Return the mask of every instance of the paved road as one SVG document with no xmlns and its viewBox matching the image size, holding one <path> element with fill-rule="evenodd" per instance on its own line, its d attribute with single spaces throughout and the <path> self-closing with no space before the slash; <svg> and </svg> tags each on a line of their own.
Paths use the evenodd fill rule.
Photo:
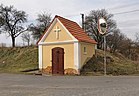
<svg viewBox="0 0 139 96">
<path fill-rule="evenodd" d="M 119 76 L 115 77 L 105 76 L 107 77 L 101 76 L 100 77 L 94 76 L 51 76 L 38 76 L 30 75 L 10 74 L 0 74 L 0 96 L 139 96 L 139 77 L 135 76 Z"/>
</svg>

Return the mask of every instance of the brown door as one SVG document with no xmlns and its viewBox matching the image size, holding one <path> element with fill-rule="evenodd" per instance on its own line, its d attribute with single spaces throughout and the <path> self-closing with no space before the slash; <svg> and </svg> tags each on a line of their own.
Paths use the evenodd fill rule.
<svg viewBox="0 0 139 96">
<path fill-rule="evenodd" d="M 59 47 L 55 47 L 57 48 L 53 48 L 52 51 L 52 74 L 62 74 L 60 75 L 64 74 L 64 49 Z"/>
</svg>

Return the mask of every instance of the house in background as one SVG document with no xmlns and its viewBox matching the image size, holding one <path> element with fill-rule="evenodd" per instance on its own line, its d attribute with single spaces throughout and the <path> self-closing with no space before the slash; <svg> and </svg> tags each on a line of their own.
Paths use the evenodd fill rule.
<svg viewBox="0 0 139 96">
<path fill-rule="evenodd" d="M 95 54 L 95 51 L 96 41 L 90 38 L 79 25 L 75 22 L 64 18 L 56 15 L 42 36 L 38 41 L 37 44 L 38 44 L 39 60 L 39 71 L 40 69 L 43 73 L 54 74 L 80 74 L 80 70 L 85 63 Z"/>
</svg>

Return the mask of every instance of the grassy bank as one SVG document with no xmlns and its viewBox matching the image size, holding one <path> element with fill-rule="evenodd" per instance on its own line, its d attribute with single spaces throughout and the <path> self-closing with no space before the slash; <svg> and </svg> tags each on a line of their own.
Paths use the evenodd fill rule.
<svg viewBox="0 0 139 96">
<path fill-rule="evenodd" d="M 38 58 L 37 56 L 38 52 L 37 47 L 18 47 L 14 48 L 0 48 L 0 72 L 5 72 L 18 73 L 22 71 L 30 69 L 37 68 L 38 64 L 37 66 Z"/>
<path fill-rule="evenodd" d="M 0 48 L 0 72 L 9 73 L 20 73 L 22 71 L 27 70 L 34 69 L 38 68 L 38 48 L 33 46 L 29 46 L 31 47 L 25 47 L 7 48 Z M 120 54 L 118 53 L 114 54 L 107 52 L 107 74 L 110 75 L 130 75 L 139 74 L 139 63 L 134 61 L 132 61 L 126 58 Z M 82 75 L 103 75 L 103 68 L 104 70 L 103 59 L 104 58 L 103 51 L 101 50 L 96 50 L 96 56 L 95 56 L 84 66 L 83 67 L 81 71 Z"/>
<path fill-rule="evenodd" d="M 113 54 L 109 52 L 106 52 L 107 58 L 107 74 L 110 75 L 128 75 L 139 74 L 139 63 L 137 61 L 133 61 L 126 58 L 122 55 L 119 53 Z M 82 72 L 81 70 L 82 75 L 103 75 L 104 71 L 104 63 L 103 65 L 104 60 L 103 57 L 104 59 L 104 54 L 102 50 L 96 50 L 96 56 L 95 56 L 89 61 L 87 63 L 84 67 L 83 65 Z"/>
</svg>

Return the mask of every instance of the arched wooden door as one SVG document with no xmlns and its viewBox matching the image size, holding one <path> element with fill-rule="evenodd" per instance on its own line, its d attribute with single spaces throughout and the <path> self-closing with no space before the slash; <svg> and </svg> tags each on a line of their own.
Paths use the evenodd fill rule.
<svg viewBox="0 0 139 96">
<path fill-rule="evenodd" d="M 52 74 L 62 74 L 60 75 L 64 74 L 64 49 L 59 47 L 56 47 L 52 49 Z"/>
</svg>

